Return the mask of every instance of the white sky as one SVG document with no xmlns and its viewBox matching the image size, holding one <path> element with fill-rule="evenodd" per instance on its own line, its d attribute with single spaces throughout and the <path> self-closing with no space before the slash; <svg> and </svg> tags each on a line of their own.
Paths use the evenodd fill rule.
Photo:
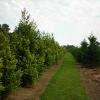
<svg viewBox="0 0 100 100">
<path fill-rule="evenodd" d="M 5 23 L 9 24 L 11 28 L 15 28 L 12 26 L 16 26 L 17 25 L 20 18 L 21 12 L 22 9 L 25 8 L 28 10 L 31 15 L 32 19 L 34 19 L 37 24 L 39 29 L 42 31 L 44 31 L 54 33 L 54 36 L 56 40 L 57 41 L 62 45 L 72 44 L 77 45 L 79 45 L 82 40 L 88 36 L 92 32 L 98 39 L 100 42 L 100 0 L 0 0 L 0 24 Z"/>
</svg>

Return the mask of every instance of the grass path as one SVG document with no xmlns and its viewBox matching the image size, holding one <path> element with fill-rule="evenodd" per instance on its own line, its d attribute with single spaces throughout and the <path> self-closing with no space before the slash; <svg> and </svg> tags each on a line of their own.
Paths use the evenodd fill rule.
<svg viewBox="0 0 100 100">
<path fill-rule="evenodd" d="M 75 61 L 71 54 L 69 53 L 68 52 L 65 56 L 63 65 L 60 68 L 57 72 L 53 77 L 51 81 L 49 82 L 48 86 L 45 91 L 41 97 L 41 100 L 89 100 L 87 95 L 86 95 L 84 87 L 82 87 L 80 78 L 80 74 L 79 73 L 75 67 Z"/>
</svg>

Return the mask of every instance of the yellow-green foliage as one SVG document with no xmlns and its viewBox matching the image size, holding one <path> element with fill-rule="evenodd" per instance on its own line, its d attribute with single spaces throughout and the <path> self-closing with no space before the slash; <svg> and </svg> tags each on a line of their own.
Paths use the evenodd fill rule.
<svg viewBox="0 0 100 100">
<path fill-rule="evenodd" d="M 20 21 L 18 25 L 15 29 L 14 32 L 10 33 L 8 32 L 9 26 L 7 25 L 3 25 L 7 27 L 0 28 L 0 58 L 2 58 L 2 69 L 0 69 L 0 71 L 2 74 L 0 81 L 0 90 L 1 92 L 5 87 L 5 92 L 9 92 L 14 90 L 18 87 L 21 86 L 25 86 L 25 87 L 33 85 L 34 83 L 39 77 L 43 71 L 48 68 L 55 63 L 57 63 L 60 58 L 62 57 L 64 49 L 63 51 L 63 49 L 54 39 L 53 35 L 51 35 L 48 33 L 41 32 L 38 30 L 35 22 L 30 21 L 30 16 L 25 9 L 22 12 L 22 16 Z M 5 30 L 7 31 L 4 31 Z M 3 87 L 4 85 L 4 88 Z"/>
</svg>

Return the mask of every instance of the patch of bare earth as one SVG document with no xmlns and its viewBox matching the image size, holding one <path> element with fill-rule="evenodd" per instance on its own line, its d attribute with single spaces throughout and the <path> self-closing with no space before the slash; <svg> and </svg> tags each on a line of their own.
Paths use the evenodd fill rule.
<svg viewBox="0 0 100 100">
<path fill-rule="evenodd" d="M 100 100 L 100 68 L 96 68 L 92 69 L 84 68 L 80 67 L 80 65 L 77 65 L 80 72 L 81 79 L 84 87 L 85 87 L 86 90 L 88 95 L 89 95 L 91 100 Z"/>
<path fill-rule="evenodd" d="M 63 61 L 59 61 L 59 64 L 57 64 L 53 66 L 49 69 L 44 72 L 40 78 L 33 87 L 29 88 L 20 88 L 16 91 L 14 92 L 5 99 L 6 100 L 40 100 L 40 97 L 41 95 L 44 91 L 47 86 L 49 81 L 50 81 L 52 77 L 60 67 Z"/>
</svg>

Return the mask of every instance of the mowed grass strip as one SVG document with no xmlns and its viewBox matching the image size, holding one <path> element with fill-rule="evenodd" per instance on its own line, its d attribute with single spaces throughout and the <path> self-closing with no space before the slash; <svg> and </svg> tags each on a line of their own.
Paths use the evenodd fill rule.
<svg viewBox="0 0 100 100">
<path fill-rule="evenodd" d="M 73 57 L 70 53 L 67 53 L 64 58 L 64 62 L 60 69 L 57 72 L 53 77 L 51 81 L 49 83 L 44 93 L 41 97 L 41 100 L 89 100 L 89 99 L 84 88 L 81 83 L 80 76 L 80 75 L 76 68 L 75 69 L 76 65 L 75 67 L 75 61 Z"/>
</svg>

